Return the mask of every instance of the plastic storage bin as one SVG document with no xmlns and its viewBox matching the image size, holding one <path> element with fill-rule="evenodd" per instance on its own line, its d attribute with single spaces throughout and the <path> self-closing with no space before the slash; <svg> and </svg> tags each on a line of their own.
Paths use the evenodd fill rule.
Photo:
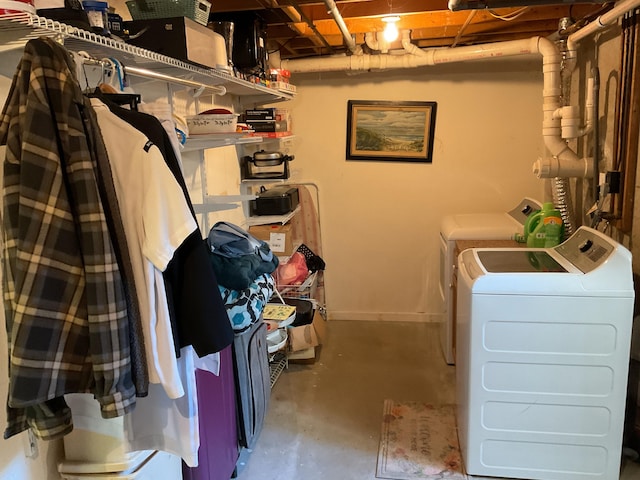
<svg viewBox="0 0 640 480">
<path fill-rule="evenodd" d="M 175 17 L 187 17 L 201 24 L 206 26 L 208 21 L 211 3 L 206 0 L 161 0 L 141 2 L 140 4 L 134 0 L 128 0 L 126 4 L 133 20 L 166 18 Z M 146 10 L 141 5 L 146 4 Z"/>
</svg>

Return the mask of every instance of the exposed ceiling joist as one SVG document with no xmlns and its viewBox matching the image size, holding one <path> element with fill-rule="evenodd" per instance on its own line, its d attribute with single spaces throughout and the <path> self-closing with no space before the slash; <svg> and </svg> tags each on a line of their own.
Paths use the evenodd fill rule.
<svg viewBox="0 0 640 480">
<path fill-rule="evenodd" d="M 411 40 L 418 47 L 464 45 L 517 39 L 535 35 L 548 36 L 557 32 L 560 18 L 569 17 L 579 20 L 610 8 L 613 3 L 605 5 L 589 3 L 581 4 L 504 8 L 497 10 L 476 10 L 470 19 L 469 10 L 451 12 L 447 7 L 447 0 L 336 0 L 337 8 L 349 31 L 354 37 L 357 43 L 362 44 L 366 33 L 379 32 L 383 29 L 382 17 L 391 13 L 401 16 L 397 28 L 411 30 Z M 348 53 L 340 28 L 327 10 L 325 3 L 319 0 L 215 0 L 212 6 L 212 13 L 253 11 L 263 20 L 270 51 L 279 50 L 281 58 L 292 58 L 340 53 Z M 391 48 L 401 48 L 397 41 Z"/>
</svg>

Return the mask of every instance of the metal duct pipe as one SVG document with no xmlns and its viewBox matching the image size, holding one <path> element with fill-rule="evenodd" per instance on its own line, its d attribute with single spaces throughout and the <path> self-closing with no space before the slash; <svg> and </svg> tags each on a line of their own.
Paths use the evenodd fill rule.
<svg viewBox="0 0 640 480">
<path fill-rule="evenodd" d="M 575 232 L 574 221 L 573 223 L 574 215 L 570 190 L 569 179 L 556 177 L 552 181 L 552 195 L 554 206 L 560 211 L 565 227 L 564 235 L 566 239 Z"/>
<path fill-rule="evenodd" d="M 323 0 L 328 9 L 328 12 L 334 19 L 343 36 L 346 45 L 350 52 L 356 55 L 362 54 L 362 50 L 360 46 L 356 44 L 349 31 L 345 23 L 343 18 L 338 9 L 336 3 L 332 0 Z"/>
</svg>

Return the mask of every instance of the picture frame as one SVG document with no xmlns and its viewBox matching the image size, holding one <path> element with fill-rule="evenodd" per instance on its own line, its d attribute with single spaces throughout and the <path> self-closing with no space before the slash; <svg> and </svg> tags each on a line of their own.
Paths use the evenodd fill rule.
<svg viewBox="0 0 640 480">
<path fill-rule="evenodd" d="M 346 156 L 347 160 L 414 162 L 428 163 L 432 161 L 437 103 L 425 101 L 374 101 L 348 100 L 347 123 L 347 137 Z"/>
</svg>

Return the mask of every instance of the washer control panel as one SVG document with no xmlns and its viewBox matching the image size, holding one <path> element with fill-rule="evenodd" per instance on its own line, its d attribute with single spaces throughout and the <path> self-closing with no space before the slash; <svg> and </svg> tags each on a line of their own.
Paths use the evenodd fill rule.
<svg viewBox="0 0 640 480">
<path fill-rule="evenodd" d="M 615 249 L 615 243 L 603 234 L 596 232 L 580 228 L 568 240 L 553 249 L 560 254 L 584 273 L 590 272 L 606 261 Z"/>
<path fill-rule="evenodd" d="M 542 208 L 538 201 L 525 197 L 517 206 L 508 212 L 507 212 L 510 216 L 523 225 L 524 225 L 526 221 L 528 216 Z"/>
</svg>

